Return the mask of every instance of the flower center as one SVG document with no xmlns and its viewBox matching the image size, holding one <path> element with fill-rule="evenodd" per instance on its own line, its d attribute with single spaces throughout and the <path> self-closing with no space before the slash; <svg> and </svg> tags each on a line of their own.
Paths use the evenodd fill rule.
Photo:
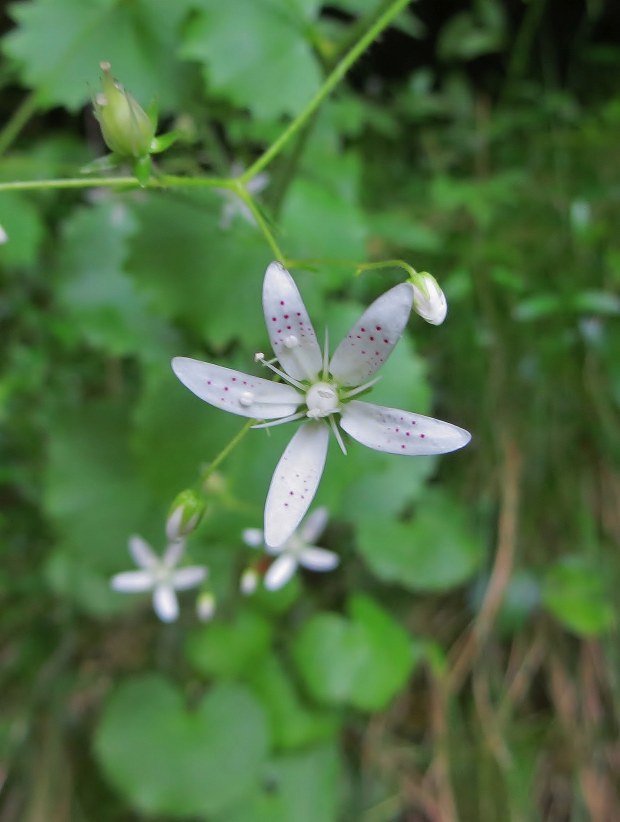
<svg viewBox="0 0 620 822">
<path fill-rule="evenodd" d="M 314 419 L 325 417 L 340 410 L 340 403 L 336 387 L 332 384 L 324 382 L 318 382 L 311 386 L 306 394 L 307 416 Z"/>
</svg>

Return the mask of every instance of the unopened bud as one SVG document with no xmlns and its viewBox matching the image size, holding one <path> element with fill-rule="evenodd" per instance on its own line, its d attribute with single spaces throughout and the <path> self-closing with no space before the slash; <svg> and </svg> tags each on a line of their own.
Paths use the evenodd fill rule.
<svg viewBox="0 0 620 822">
<path fill-rule="evenodd" d="M 416 312 L 426 321 L 434 325 L 440 325 L 444 320 L 447 313 L 447 302 L 444 294 L 434 277 L 427 272 L 423 272 L 413 275 L 410 281 L 413 287 L 414 293 L 413 305 Z"/>
<path fill-rule="evenodd" d="M 103 91 L 96 95 L 94 101 L 94 112 L 100 124 L 103 137 L 108 147 L 118 156 L 138 158 L 148 155 L 155 135 L 155 125 L 149 116 L 137 102 L 134 97 L 125 90 L 122 85 L 114 80 L 110 72 L 110 63 L 102 62 L 100 66 L 104 73 L 102 80 Z"/>
<path fill-rule="evenodd" d="M 216 611 L 216 599 L 212 592 L 203 592 L 198 596 L 196 603 L 196 610 L 197 616 L 200 621 L 207 622 L 212 619 Z"/>
<path fill-rule="evenodd" d="M 166 525 L 166 533 L 169 540 L 174 541 L 178 540 L 188 535 L 196 528 L 204 513 L 206 506 L 204 501 L 193 490 L 185 490 L 178 495 L 172 505 L 169 513 Z"/>
<path fill-rule="evenodd" d="M 259 580 L 259 575 L 257 571 L 254 567 L 248 567 L 243 572 L 240 579 L 240 589 L 241 593 L 247 596 L 255 592 L 258 586 Z"/>
</svg>

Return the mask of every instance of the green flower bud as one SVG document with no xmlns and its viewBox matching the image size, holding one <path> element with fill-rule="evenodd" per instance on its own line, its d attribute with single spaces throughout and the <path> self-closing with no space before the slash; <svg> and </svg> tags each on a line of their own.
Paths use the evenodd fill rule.
<svg viewBox="0 0 620 822">
<path fill-rule="evenodd" d="M 414 292 L 414 297 L 413 306 L 415 311 L 427 322 L 434 325 L 440 325 L 444 320 L 447 313 L 447 302 L 444 294 L 434 277 L 427 272 L 416 273 L 410 279 Z"/>
<path fill-rule="evenodd" d="M 102 62 L 100 66 L 104 73 L 102 80 L 103 91 L 96 95 L 94 101 L 94 112 L 99 122 L 104 140 L 111 151 L 122 157 L 140 158 L 149 154 L 155 134 L 156 125 L 131 94 L 126 91 L 121 84 L 115 81 L 110 73 L 111 65 L 107 62 Z"/>
<path fill-rule="evenodd" d="M 181 539 L 193 531 L 199 523 L 204 513 L 206 506 L 205 502 L 193 490 L 185 490 L 177 496 L 170 510 L 166 525 L 166 533 L 169 540 L 174 541 Z"/>
</svg>

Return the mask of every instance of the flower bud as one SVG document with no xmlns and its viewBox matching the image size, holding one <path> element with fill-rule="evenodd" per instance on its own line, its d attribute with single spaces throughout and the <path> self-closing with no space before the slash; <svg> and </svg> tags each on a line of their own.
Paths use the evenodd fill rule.
<svg viewBox="0 0 620 822">
<path fill-rule="evenodd" d="M 104 140 L 111 151 L 120 156 L 126 157 L 141 158 L 149 153 L 155 134 L 155 124 L 131 94 L 126 91 L 121 84 L 115 81 L 110 73 L 110 64 L 103 61 L 100 65 L 104 73 L 102 80 L 103 91 L 96 95 L 94 102 L 94 112 L 99 122 Z"/>
<path fill-rule="evenodd" d="M 166 525 L 166 533 L 169 540 L 174 541 L 178 540 L 188 535 L 196 528 L 204 513 L 206 506 L 204 501 L 192 490 L 185 490 L 178 495 L 172 505 L 169 513 Z"/>
<path fill-rule="evenodd" d="M 240 580 L 240 592 L 245 595 L 250 595 L 256 591 L 260 578 L 256 568 L 250 566 L 243 571 Z"/>
<path fill-rule="evenodd" d="M 214 616 L 216 609 L 216 599 L 212 592 L 203 592 L 198 597 L 196 603 L 196 612 L 199 620 L 205 622 L 210 621 Z"/>
<path fill-rule="evenodd" d="M 411 281 L 414 292 L 414 298 L 413 302 L 414 310 L 426 321 L 434 325 L 440 325 L 444 320 L 447 313 L 447 302 L 444 294 L 434 277 L 427 272 L 422 272 L 412 276 Z"/>
</svg>

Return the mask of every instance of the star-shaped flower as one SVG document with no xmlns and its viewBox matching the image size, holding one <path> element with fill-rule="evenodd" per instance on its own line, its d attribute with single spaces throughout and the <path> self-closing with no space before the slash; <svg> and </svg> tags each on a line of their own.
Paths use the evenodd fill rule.
<svg viewBox="0 0 620 822">
<path fill-rule="evenodd" d="M 371 304 L 329 358 L 327 346 L 323 356 L 302 298 L 290 274 L 279 262 L 273 262 L 267 268 L 263 288 L 263 307 L 270 340 L 280 368 L 266 362 L 262 353 L 255 358 L 275 371 L 285 382 L 273 382 L 220 366 L 184 357 L 173 358 L 172 367 L 179 380 L 201 399 L 221 409 L 246 417 L 272 421 L 253 426 L 259 428 L 305 418 L 285 450 L 274 472 L 265 505 L 265 543 L 272 548 L 284 544 L 295 531 L 314 498 L 324 468 L 330 429 L 345 454 L 346 450 L 338 425 L 354 439 L 375 450 L 410 456 L 445 453 L 464 447 L 472 437 L 463 428 L 425 416 L 360 401 L 354 398 L 366 391 L 377 381 L 376 372 L 386 361 L 401 336 L 409 318 L 414 296 L 411 283 L 402 283 L 390 289 Z"/>
<path fill-rule="evenodd" d="M 264 577 L 264 585 L 269 590 L 276 590 L 284 586 L 291 578 L 298 566 L 311 570 L 323 572 L 334 569 L 339 563 L 339 557 L 334 553 L 318 546 L 315 544 L 327 524 L 328 514 L 326 507 L 320 507 L 307 517 L 304 523 L 279 547 L 265 546 L 267 553 L 277 557 L 269 567 Z M 264 532 L 259 529 L 246 529 L 243 533 L 243 540 L 251 547 L 262 547 L 264 543 Z"/>
<path fill-rule="evenodd" d="M 177 619 L 179 611 L 176 591 L 189 589 L 198 585 L 207 577 L 208 568 L 200 566 L 176 567 L 184 552 L 184 543 L 180 541 L 171 542 L 161 558 L 154 553 L 149 545 L 140 536 L 132 536 L 129 541 L 129 550 L 139 570 L 120 573 L 113 576 L 110 582 L 112 588 L 116 591 L 127 593 L 153 592 L 153 607 L 159 619 L 165 622 L 171 622 Z"/>
</svg>

